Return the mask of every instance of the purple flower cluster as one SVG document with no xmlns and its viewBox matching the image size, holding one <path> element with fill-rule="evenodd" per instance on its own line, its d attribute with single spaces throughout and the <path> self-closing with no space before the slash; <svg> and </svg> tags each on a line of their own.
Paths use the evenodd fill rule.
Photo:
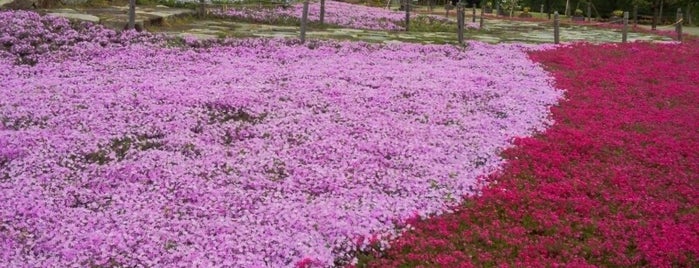
<svg viewBox="0 0 699 268">
<path fill-rule="evenodd" d="M 118 32 L 90 23 L 71 24 L 71 22 L 64 18 L 49 16 L 42 16 L 34 12 L 20 11 L 6 11 L 0 13 L 0 47 L 0 51 L 8 52 L 15 55 L 20 63 L 35 63 L 38 56 L 45 53 L 71 47 L 76 45 L 85 46 L 122 46 L 133 43 L 150 44 L 161 44 L 163 39 L 159 36 L 144 32 L 128 31 Z"/>
<path fill-rule="evenodd" d="M 480 23 L 472 22 L 465 22 L 464 26 L 465 26 L 466 29 L 472 29 L 476 30 L 480 29 Z"/>
<path fill-rule="evenodd" d="M 396 225 L 416 215 L 422 217 L 442 213 L 476 189 L 478 177 L 496 171 L 503 160 L 498 156 L 513 137 L 530 135 L 549 125 L 548 110 L 561 96 L 544 70 L 526 57 L 524 46 L 470 43 L 467 49 L 450 46 L 406 44 L 386 46 L 346 42 L 314 42 L 301 46 L 278 40 L 248 39 L 200 48 L 168 48 L 136 44 L 128 46 L 72 46 L 68 54 L 60 51 L 41 54 L 35 65 L 16 65 L 13 53 L 0 54 L 0 262 L 11 267 L 128 266 L 196 266 L 277 267 L 292 266 L 303 260 L 327 267 L 337 260 L 349 260 L 358 238 L 376 236 L 383 241 L 397 235 Z"/>
<path fill-rule="evenodd" d="M 385 9 L 327 0 L 326 5 L 325 23 L 350 28 L 376 30 L 404 30 L 402 24 L 405 18 L 405 13 Z M 216 11 L 217 15 L 258 22 L 274 23 L 286 21 L 299 21 L 302 15 L 302 11 L 303 7 L 302 3 L 297 3 L 288 8 L 281 7 L 270 9 L 257 9 L 249 8 L 231 9 L 224 11 Z M 317 23 L 320 19 L 320 2 L 314 2 L 309 4 L 309 21 Z M 432 15 L 432 19 L 441 20 L 446 19 Z"/>
</svg>

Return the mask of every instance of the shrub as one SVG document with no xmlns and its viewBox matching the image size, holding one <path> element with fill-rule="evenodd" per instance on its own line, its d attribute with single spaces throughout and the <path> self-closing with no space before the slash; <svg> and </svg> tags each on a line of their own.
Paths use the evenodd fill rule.
<svg viewBox="0 0 699 268">
<path fill-rule="evenodd" d="M 618 17 L 622 17 L 624 12 L 625 11 L 619 10 L 614 10 L 612 13 L 613 16 Z"/>
</svg>

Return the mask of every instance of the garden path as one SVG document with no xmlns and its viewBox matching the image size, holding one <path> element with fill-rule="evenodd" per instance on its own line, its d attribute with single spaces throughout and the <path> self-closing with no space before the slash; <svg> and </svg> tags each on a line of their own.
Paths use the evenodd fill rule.
<svg viewBox="0 0 699 268">
<path fill-rule="evenodd" d="M 137 7 L 137 24 L 150 30 L 180 36 L 194 36 L 199 38 L 208 39 L 223 37 L 291 37 L 298 36 L 298 27 L 290 26 L 255 24 L 212 19 L 200 20 L 192 18 L 193 10 L 187 9 L 170 8 L 165 6 Z M 484 30 L 480 31 L 472 30 L 465 33 L 467 39 L 476 40 L 490 43 L 509 42 L 542 43 L 552 42 L 553 38 L 552 25 L 548 22 L 513 21 L 491 18 L 485 20 Z M 308 31 L 307 36 L 312 39 L 326 39 L 357 40 L 381 43 L 403 42 L 424 43 L 456 43 L 456 33 L 444 32 L 393 32 L 336 28 L 328 28 Z M 71 19 L 85 20 L 100 23 L 112 28 L 123 28 L 127 19 L 127 6 L 110 6 L 98 8 L 66 9 L 46 10 L 45 12 Z M 586 41 L 596 43 L 621 42 L 621 34 L 618 30 L 602 29 L 594 27 L 581 25 L 564 25 L 561 32 L 561 39 L 565 42 Z M 670 38 L 644 33 L 629 33 L 629 41 L 670 41 Z M 186 17 L 186 23 L 162 23 L 168 21 L 175 20 L 179 17 Z"/>
<path fill-rule="evenodd" d="M 298 36 L 298 28 L 291 26 L 264 25 L 216 20 L 193 21 L 186 29 L 176 29 L 172 31 L 166 28 L 161 30 L 176 35 L 191 35 L 201 38 L 214 38 L 222 36 L 277 37 L 291 37 Z M 466 38 L 490 43 L 509 42 L 542 43 L 552 42 L 553 36 L 552 26 L 542 22 L 529 22 L 488 19 L 483 31 L 470 30 L 465 33 Z M 447 43 L 456 42 L 456 34 L 447 32 L 395 32 L 334 28 L 322 30 L 310 31 L 306 34 L 309 38 L 355 40 L 389 43 L 394 42 Z M 570 25 L 562 28 L 561 37 L 565 42 L 586 41 L 596 43 L 621 42 L 621 35 L 619 31 L 588 26 Z M 629 41 L 670 41 L 670 38 L 644 33 L 629 33 Z"/>
</svg>

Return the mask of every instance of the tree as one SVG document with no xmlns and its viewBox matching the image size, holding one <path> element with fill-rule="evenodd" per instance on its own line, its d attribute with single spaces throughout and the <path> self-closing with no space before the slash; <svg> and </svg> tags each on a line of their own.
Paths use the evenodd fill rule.
<svg viewBox="0 0 699 268">
<path fill-rule="evenodd" d="M 500 5 L 502 8 L 502 9 L 507 11 L 508 9 L 510 12 L 510 16 L 513 16 L 515 8 L 519 5 L 519 0 L 500 0 Z"/>
<path fill-rule="evenodd" d="M 693 25 L 693 20 L 694 15 L 693 15 L 696 8 L 696 4 L 699 3 L 699 0 L 676 0 L 672 1 L 670 0 L 664 0 L 670 4 L 676 4 L 676 7 L 682 7 L 684 12 L 685 23 L 689 25 Z"/>
<path fill-rule="evenodd" d="M 693 25 L 693 13 L 694 15 L 693 11 L 695 3 L 699 1 L 687 1 L 686 6 L 686 11 L 687 24 L 689 25 Z"/>
<path fill-rule="evenodd" d="M 653 0 L 651 4 L 653 12 L 652 27 L 651 25 L 652 30 L 656 30 L 657 28 L 659 13 L 660 0 Z"/>
<path fill-rule="evenodd" d="M 653 13 L 652 29 L 656 29 L 662 15 L 663 6 L 666 6 L 670 8 L 670 10 L 674 10 L 677 8 L 683 8 L 685 12 L 684 13 L 686 18 L 685 22 L 691 24 L 692 20 L 692 12 L 695 6 L 695 4 L 699 2 L 699 0 L 632 0 L 631 3 L 640 7 L 649 7 L 652 9 Z"/>
</svg>

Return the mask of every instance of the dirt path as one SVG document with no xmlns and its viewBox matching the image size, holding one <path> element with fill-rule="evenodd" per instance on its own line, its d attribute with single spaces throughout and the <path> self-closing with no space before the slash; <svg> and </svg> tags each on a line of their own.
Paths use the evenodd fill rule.
<svg viewBox="0 0 699 268">
<path fill-rule="evenodd" d="M 699 26 L 683 26 L 683 33 L 689 34 L 695 36 L 699 36 Z M 657 27 L 657 30 L 664 31 L 673 31 L 675 30 L 675 26 L 671 25 L 663 25 Z M 652 26 L 648 25 L 638 25 L 641 27 L 650 30 Z"/>
</svg>

